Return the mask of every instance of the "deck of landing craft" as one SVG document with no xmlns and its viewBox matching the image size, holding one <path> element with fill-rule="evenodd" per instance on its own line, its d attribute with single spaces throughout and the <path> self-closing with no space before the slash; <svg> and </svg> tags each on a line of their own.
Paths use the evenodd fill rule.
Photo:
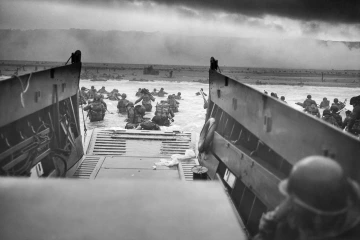
<svg viewBox="0 0 360 240">
<path fill-rule="evenodd" d="M 155 163 L 160 161 L 160 159 L 166 159 L 170 160 L 171 155 L 176 154 L 185 154 L 186 149 L 194 149 L 196 140 L 196 135 L 188 132 L 174 132 L 134 130 L 126 130 L 114 128 L 99 128 L 93 130 L 85 145 L 85 154 L 79 162 L 68 171 L 67 177 L 71 178 L 86 179 L 102 179 L 106 178 L 117 179 L 138 179 L 161 180 L 192 180 L 192 175 L 191 168 L 199 163 L 196 158 L 180 162 L 178 166 L 170 167 L 162 166 L 158 166 L 154 169 Z"/>
</svg>

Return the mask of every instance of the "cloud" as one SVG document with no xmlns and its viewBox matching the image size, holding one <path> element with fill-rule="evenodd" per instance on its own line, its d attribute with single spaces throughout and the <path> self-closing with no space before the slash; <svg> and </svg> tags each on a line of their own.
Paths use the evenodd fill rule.
<svg viewBox="0 0 360 240">
<path fill-rule="evenodd" d="M 150 1 L 173 6 L 176 5 L 185 6 L 197 9 L 209 9 L 217 11 L 223 11 L 229 13 L 237 13 L 249 16 L 260 17 L 267 15 L 272 15 L 295 19 L 308 21 L 317 20 L 332 23 L 360 23 L 360 1 L 356 0 L 347 0 L 343 1 L 337 0 L 235 0 L 237 1 L 231 0 L 152 0 Z M 149 1 L 143 0 L 143 2 L 148 2 Z"/>
<path fill-rule="evenodd" d="M 79 29 L 71 29 L 69 30 L 0 30 L 0 59 L 43 61 L 66 61 L 70 53 L 78 49 L 82 50 L 83 62 L 104 62 L 150 64 L 193 65 L 208 65 L 210 56 L 214 56 L 222 66 L 289 68 L 320 69 L 359 69 L 358 61 L 360 57 L 360 43 L 348 43 L 328 41 L 320 41 L 308 39 L 270 39 L 248 38 L 204 37 L 199 36 L 193 37 L 173 34 L 91 30 Z"/>
</svg>

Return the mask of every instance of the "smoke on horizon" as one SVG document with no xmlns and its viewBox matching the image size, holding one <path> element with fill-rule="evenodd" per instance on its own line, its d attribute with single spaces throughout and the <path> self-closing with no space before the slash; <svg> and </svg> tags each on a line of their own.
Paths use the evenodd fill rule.
<svg viewBox="0 0 360 240">
<path fill-rule="evenodd" d="M 207 65 L 211 56 L 217 58 L 222 66 L 285 68 L 330 69 L 359 69 L 358 61 L 360 57 L 359 43 L 330 42 L 305 39 L 289 39 L 285 40 L 273 39 L 241 38 L 207 37 L 194 37 L 157 33 L 88 30 L 80 29 L 72 29 L 68 30 L 0 30 L 0 59 L 9 60 L 56 61 L 66 61 L 72 51 L 79 49 L 83 52 L 83 62 L 96 62 L 146 64 L 193 65 Z"/>
</svg>

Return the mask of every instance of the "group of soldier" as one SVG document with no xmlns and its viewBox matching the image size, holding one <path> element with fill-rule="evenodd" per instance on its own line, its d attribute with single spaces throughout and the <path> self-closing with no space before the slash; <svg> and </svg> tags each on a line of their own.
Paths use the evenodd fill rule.
<svg viewBox="0 0 360 240">
<path fill-rule="evenodd" d="M 340 128 L 348 131 L 351 133 L 358 134 L 360 129 L 359 129 L 359 123 L 355 124 L 356 121 L 360 120 L 360 108 L 359 104 L 360 100 L 360 96 L 356 96 L 351 98 L 350 103 L 354 107 L 353 111 L 347 110 L 345 108 L 346 102 L 346 98 L 344 102 L 340 102 L 337 98 L 334 99 L 332 104 L 330 106 L 330 102 L 325 96 L 319 106 L 311 97 L 311 95 L 308 95 L 307 98 L 302 105 L 304 109 L 304 111 L 310 114 L 320 118 L 320 114 L 319 109 L 324 109 L 322 115 L 321 119 L 330 124 Z M 339 113 L 345 109 L 345 119 L 343 120 L 341 114 Z"/>
<path fill-rule="evenodd" d="M 354 105 L 354 110 L 352 111 L 345 109 L 346 101 L 342 102 L 339 101 L 338 98 L 334 98 L 333 102 L 330 106 L 330 102 L 325 96 L 322 102 L 318 105 L 315 100 L 313 100 L 311 95 L 308 95 L 306 100 L 302 103 L 300 102 L 296 103 L 304 108 L 304 112 L 322 119 L 323 120 L 328 123 L 335 126 L 357 135 L 360 134 L 360 111 L 359 100 L 360 96 L 354 97 L 350 99 L 350 105 Z M 343 120 L 341 114 L 339 113 L 345 110 L 345 119 Z M 277 93 L 271 93 L 271 96 L 278 99 Z M 280 100 L 286 103 L 284 95 L 283 97 L 282 95 Z M 321 116 L 319 109 L 324 109 Z M 265 91 L 266 95 L 268 93 Z"/>
<path fill-rule="evenodd" d="M 107 94 L 109 100 L 118 101 L 117 107 L 119 114 L 127 114 L 127 123 L 125 127 L 127 129 L 135 129 L 160 130 L 159 126 L 169 126 L 174 120 L 175 113 L 178 112 L 179 102 L 175 99 L 181 99 L 181 93 L 176 94 L 169 94 L 162 88 L 157 92 L 155 88 L 151 94 L 147 88 L 139 88 L 135 95 L 139 98 L 134 103 L 128 100 L 126 93 L 120 94 L 116 88 L 110 92 L 106 91 L 105 87 L 103 87 L 97 91 L 93 85 L 90 90 L 82 86 L 79 96 L 79 101 L 80 105 L 88 103 L 88 105 L 83 110 L 88 111 L 88 115 L 91 122 L 103 120 L 108 107 L 103 100 L 105 98 L 103 94 Z M 156 106 L 155 116 L 148 122 L 144 117 L 146 112 L 152 112 L 152 104 L 155 100 L 154 96 L 165 97 L 163 96 L 168 95 L 167 100 L 161 100 Z M 141 105 L 135 105 L 141 101 Z"/>
</svg>

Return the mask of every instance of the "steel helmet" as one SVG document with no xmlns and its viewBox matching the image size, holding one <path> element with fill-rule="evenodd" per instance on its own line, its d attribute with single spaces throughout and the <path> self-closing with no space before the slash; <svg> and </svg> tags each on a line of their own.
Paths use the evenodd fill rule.
<svg viewBox="0 0 360 240">
<path fill-rule="evenodd" d="M 81 90 L 86 90 L 86 88 L 85 87 L 81 87 Z"/>
<path fill-rule="evenodd" d="M 126 107 L 133 107 L 134 105 L 134 103 L 132 102 L 128 102 L 126 105 Z"/>
<path fill-rule="evenodd" d="M 323 112 L 323 116 L 330 115 L 331 113 L 329 109 L 325 109 Z"/>
<path fill-rule="evenodd" d="M 326 96 L 325 98 L 324 96 L 323 100 L 327 100 Z"/>
<path fill-rule="evenodd" d="M 338 112 L 339 110 L 339 109 L 336 105 L 332 105 L 330 108 L 330 110 L 334 112 Z"/>
<path fill-rule="evenodd" d="M 311 98 L 312 96 L 311 95 L 307 95 L 307 98 Z"/>
<path fill-rule="evenodd" d="M 283 180 L 279 185 L 279 190 L 283 195 L 292 197 L 294 203 L 314 213 L 326 215 L 335 215 L 343 213 L 348 210 L 348 199 L 350 191 L 350 185 L 348 180 L 345 176 L 342 168 L 338 163 L 331 159 L 323 156 L 309 156 L 296 163 L 293 167 L 288 179 Z"/>
<path fill-rule="evenodd" d="M 337 103 L 338 101 L 337 97 L 336 99 L 335 97 L 334 102 Z"/>
<path fill-rule="evenodd" d="M 127 96 L 124 92 L 121 96 L 125 98 L 127 97 Z"/>
<path fill-rule="evenodd" d="M 95 94 L 94 97 L 94 102 L 96 100 L 100 100 L 101 96 L 99 94 Z"/>
<path fill-rule="evenodd" d="M 181 95 L 181 92 L 178 92 L 178 95 Z"/>
<path fill-rule="evenodd" d="M 350 105 L 352 105 L 356 104 L 360 102 L 360 95 L 358 96 L 352 97 L 350 100 Z"/>
</svg>

